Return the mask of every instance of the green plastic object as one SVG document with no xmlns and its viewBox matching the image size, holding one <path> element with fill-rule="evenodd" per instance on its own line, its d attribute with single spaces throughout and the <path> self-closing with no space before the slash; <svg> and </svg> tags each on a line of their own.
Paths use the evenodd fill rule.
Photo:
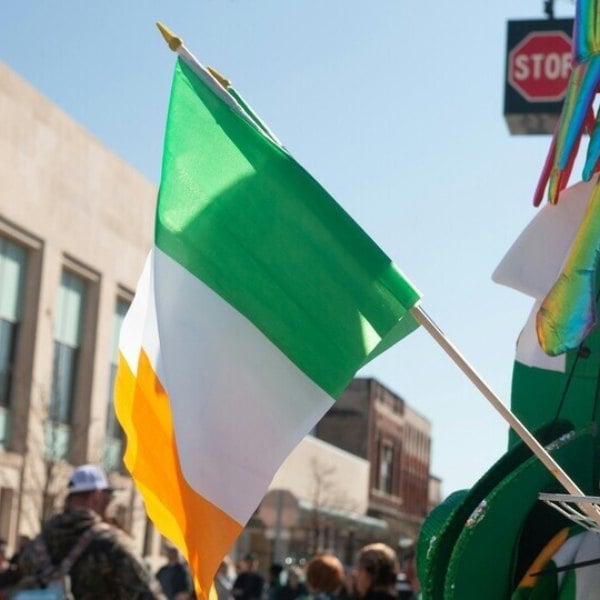
<svg viewBox="0 0 600 600">
<path fill-rule="evenodd" d="M 518 583 L 517 565 L 531 562 L 535 556 L 520 556 L 521 539 L 531 527 L 536 526 L 538 542 L 548 541 L 556 531 L 556 522 L 562 518 L 558 512 L 553 520 L 546 517 L 546 523 L 532 523 L 529 516 L 539 505 L 538 495 L 539 491 L 562 492 L 555 479 L 536 457 L 531 457 L 513 472 L 503 478 L 493 490 L 484 498 L 465 524 L 454 545 L 445 578 L 443 595 L 438 597 L 447 600 L 463 600 L 473 598 L 484 598 L 488 600 L 504 600 L 509 597 Z M 587 494 L 597 494 L 593 479 L 593 464 L 596 459 L 596 434 L 594 426 L 591 430 L 566 435 L 556 443 L 552 455 Z M 523 527 L 528 521 L 528 528 Z"/>
<path fill-rule="evenodd" d="M 464 490 L 451 495 L 440 505 L 430 513 L 423 526 L 418 540 L 416 557 L 418 576 L 421 584 L 423 600 L 443 600 L 447 573 L 454 548 L 468 520 L 477 508 L 504 480 L 512 475 L 524 463 L 532 458 L 532 452 L 521 442 L 515 445 L 496 462 L 478 481 L 470 490 Z M 559 438 L 573 429 L 570 423 L 562 421 L 542 429 L 535 435 L 544 443 L 548 443 Z"/>
</svg>

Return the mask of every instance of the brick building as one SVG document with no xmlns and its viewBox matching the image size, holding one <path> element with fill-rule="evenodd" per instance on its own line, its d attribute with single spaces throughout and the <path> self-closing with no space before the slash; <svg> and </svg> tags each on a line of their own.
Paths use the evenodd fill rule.
<svg viewBox="0 0 600 600">
<path fill-rule="evenodd" d="M 429 509 L 431 427 L 429 421 L 407 405 L 403 399 L 372 378 L 355 378 L 330 410 L 317 426 L 315 432 L 316 437 L 367 460 L 370 465 L 368 508 L 369 515 L 386 521 L 390 527 L 387 542 L 395 546 L 400 538 L 415 539 L 419 529 Z"/>
</svg>

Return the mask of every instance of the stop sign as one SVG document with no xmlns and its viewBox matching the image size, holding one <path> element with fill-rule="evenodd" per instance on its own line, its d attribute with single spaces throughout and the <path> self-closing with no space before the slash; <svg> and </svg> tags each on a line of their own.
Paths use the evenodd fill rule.
<svg viewBox="0 0 600 600">
<path fill-rule="evenodd" d="M 571 41 L 568 35 L 561 31 L 534 31 L 529 34 L 510 51 L 508 62 L 508 81 L 515 90 L 530 102 L 552 102 L 559 101 L 564 97 L 571 68 Z"/>
</svg>

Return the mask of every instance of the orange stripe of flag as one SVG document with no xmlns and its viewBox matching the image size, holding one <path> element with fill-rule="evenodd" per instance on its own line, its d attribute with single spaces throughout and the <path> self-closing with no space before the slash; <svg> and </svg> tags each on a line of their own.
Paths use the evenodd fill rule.
<svg viewBox="0 0 600 600">
<path fill-rule="evenodd" d="M 221 562 L 242 530 L 242 525 L 193 490 L 185 480 L 181 470 L 176 444 L 168 396 L 157 377 L 144 350 L 140 353 L 137 377 L 133 374 L 124 358 L 120 356 L 116 385 L 116 413 L 127 436 L 127 447 L 124 460 L 143 497 L 148 515 L 161 533 L 179 547 L 185 555 L 193 573 L 198 595 L 207 599 L 213 578 Z M 214 456 L 197 456 L 198 461 L 219 459 Z M 234 482 L 224 482 L 228 486 Z"/>
</svg>

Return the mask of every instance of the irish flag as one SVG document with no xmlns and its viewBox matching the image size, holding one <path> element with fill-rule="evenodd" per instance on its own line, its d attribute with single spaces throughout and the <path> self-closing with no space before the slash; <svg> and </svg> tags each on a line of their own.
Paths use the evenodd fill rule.
<svg viewBox="0 0 600 600">
<path fill-rule="evenodd" d="M 583 530 L 576 526 L 561 530 L 549 541 L 536 558 L 512 595 L 510 600 L 592 600 L 599 597 L 600 583 L 600 537 L 597 533 Z"/>
<path fill-rule="evenodd" d="M 238 96 L 195 62 L 179 58 L 175 69 L 167 125 L 154 242 L 131 307 L 122 327 L 115 407 L 128 439 L 125 462 L 145 500 L 147 511 L 159 530 L 182 550 L 191 565 L 199 594 L 206 597 L 215 571 L 259 503 L 280 463 L 328 410 L 359 368 L 417 327 L 409 311 L 419 300 L 419 294 L 392 262 L 330 196 L 274 138 Z"/>
</svg>

